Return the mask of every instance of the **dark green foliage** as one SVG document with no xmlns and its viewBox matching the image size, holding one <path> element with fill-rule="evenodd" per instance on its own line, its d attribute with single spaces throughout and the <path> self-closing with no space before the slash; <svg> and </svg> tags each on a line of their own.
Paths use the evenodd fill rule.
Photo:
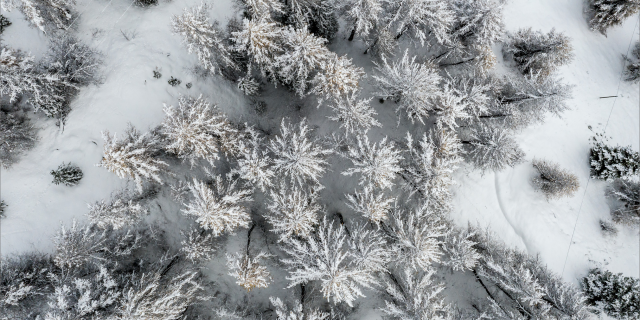
<svg viewBox="0 0 640 320">
<path fill-rule="evenodd" d="M 188 83 L 185 85 L 187 89 L 190 89 L 192 87 L 192 83 Z"/>
<path fill-rule="evenodd" d="M 616 179 L 607 191 L 607 196 L 616 200 L 621 204 L 616 209 L 611 212 L 614 223 L 615 222 L 628 225 L 640 225 L 640 183 L 638 182 L 621 179 Z"/>
<path fill-rule="evenodd" d="M 78 167 L 69 163 L 64 165 L 64 163 L 59 166 L 57 170 L 53 170 L 50 172 L 54 179 L 52 182 L 57 185 L 62 184 L 68 186 L 72 186 L 77 185 L 83 176 L 82 170 Z"/>
<path fill-rule="evenodd" d="M 168 81 L 168 83 L 172 86 L 178 86 L 181 82 L 180 80 L 175 78 L 172 75 L 171 77 Z"/>
<path fill-rule="evenodd" d="M 149 7 L 153 5 L 157 5 L 158 4 L 158 0 L 135 0 L 135 4 L 141 7 Z"/>
<path fill-rule="evenodd" d="M 632 52 L 633 59 L 628 57 L 624 57 L 628 64 L 625 71 L 626 81 L 630 81 L 636 83 L 640 82 L 640 42 L 636 42 L 634 49 Z"/>
<path fill-rule="evenodd" d="M 629 177 L 639 173 L 640 166 L 640 155 L 636 152 L 632 151 L 630 147 L 624 147 L 618 146 L 612 147 L 607 145 L 601 140 L 602 136 L 598 135 L 592 139 L 593 143 L 590 153 L 591 178 L 609 180 L 620 178 Z"/>
<path fill-rule="evenodd" d="M 0 15 L 0 34 L 2 34 L 4 32 L 5 28 L 11 25 L 12 24 L 7 18 L 2 15 Z"/>
<path fill-rule="evenodd" d="M 582 280 L 583 291 L 587 298 L 586 302 L 595 307 L 598 311 L 602 310 L 608 315 L 617 319 L 638 319 L 640 316 L 640 281 L 631 277 L 626 277 L 621 274 L 614 274 L 609 271 L 603 271 L 597 268 L 591 270 L 587 276 Z"/>
<path fill-rule="evenodd" d="M 158 68 L 157 67 L 154 71 L 153 69 L 153 77 L 157 79 L 158 79 L 162 77 L 162 74 L 160 73 Z"/>
</svg>

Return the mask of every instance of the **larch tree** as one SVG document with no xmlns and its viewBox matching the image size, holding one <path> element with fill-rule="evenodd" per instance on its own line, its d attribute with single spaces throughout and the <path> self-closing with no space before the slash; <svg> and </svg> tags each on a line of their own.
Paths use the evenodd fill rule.
<svg viewBox="0 0 640 320">
<path fill-rule="evenodd" d="M 271 201 L 268 206 L 269 212 L 266 216 L 266 219 L 273 227 L 272 231 L 279 235 L 279 241 L 285 241 L 293 237 L 308 238 L 313 232 L 315 227 L 318 223 L 318 216 L 322 208 L 318 203 L 318 190 L 314 190 L 306 191 L 299 187 L 288 187 L 283 183 L 279 188 L 271 191 L 270 196 Z"/>
<path fill-rule="evenodd" d="M 353 195 L 351 194 L 346 195 L 347 201 L 347 205 L 354 211 L 360 214 L 375 224 L 380 224 L 388 219 L 388 215 L 391 210 L 396 199 L 391 197 L 387 197 L 383 192 L 377 192 L 375 187 L 371 185 L 366 185 L 361 192 L 356 191 Z"/>
<path fill-rule="evenodd" d="M 267 258 L 268 254 L 261 252 L 252 257 L 244 253 L 227 254 L 227 265 L 230 271 L 229 275 L 235 278 L 238 285 L 249 291 L 255 288 L 267 288 L 272 281 L 272 278 L 267 268 L 263 265 L 261 265 L 261 260 Z"/>
<path fill-rule="evenodd" d="M 392 318 L 405 320 L 416 319 L 447 319 L 448 312 L 448 306 L 445 304 L 442 292 L 445 287 L 442 283 L 436 283 L 434 279 L 435 270 L 431 269 L 426 272 L 417 273 L 408 267 L 400 276 L 390 275 L 391 279 L 387 280 L 385 284 L 385 292 L 386 294 L 385 305 L 382 309 L 383 313 Z"/>
<path fill-rule="evenodd" d="M 88 205 L 89 209 L 87 216 L 89 221 L 102 228 L 106 228 L 111 227 L 116 230 L 132 225 L 139 221 L 150 212 L 148 208 L 143 202 L 143 199 L 125 188 L 112 194 L 108 202 L 104 199 Z"/>
<path fill-rule="evenodd" d="M 370 103 L 373 98 L 365 99 L 357 99 L 355 95 L 350 95 L 336 100 L 328 106 L 335 112 L 332 116 L 329 116 L 329 119 L 339 122 L 342 129 L 344 129 L 347 135 L 363 133 L 366 134 L 367 131 L 373 127 L 380 127 L 383 125 L 374 117 L 378 114 L 370 104 Z"/>
<path fill-rule="evenodd" d="M 498 171 L 508 167 L 512 167 L 522 162 L 525 154 L 505 129 L 488 126 L 484 126 L 474 130 L 471 135 L 471 140 L 461 142 L 467 146 L 467 155 L 472 164 L 477 168 L 483 171 L 490 170 Z"/>
<path fill-rule="evenodd" d="M 331 58 L 327 60 L 321 65 L 320 70 L 311 81 L 313 86 L 311 92 L 320 96 L 320 103 L 325 99 L 335 99 L 343 96 L 347 96 L 356 93 L 359 89 L 359 83 L 360 79 L 366 76 L 363 68 L 354 66 L 351 61 L 347 56 L 338 56 L 334 53 Z"/>
<path fill-rule="evenodd" d="M 570 38 L 563 34 L 552 29 L 549 33 L 544 33 L 540 31 L 534 31 L 530 28 L 527 28 L 510 35 L 508 40 L 503 48 L 503 53 L 507 56 L 512 57 L 521 73 L 527 76 L 536 75 L 546 77 L 556 72 L 557 68 L 571 62 L 574 56 Z"/>
<path fill-rule="evenodd" d="M 235 50 L 247 53 L 260 69 L 264 77 L 268 74 L 272 77 L 276 74 L 277 63 L 276 59 L 283 49 L 282 44 L 282 34 L 283 30 L 278 24 L 267 19 L 262 19 L 254 20 L 244 19 L 242 30 L 233 32 L 231 39 L 233 41 Z"/>
<path fill-rule="evenodd" d="M 352 161 L 354 166 L 345 170 L 342 174 L 348 176 L 358 173 L 360 174 L 360 185 L 367 183 L 381 189 L 392 188 L 397 174 L 402 170 L 399 164 L 402 159 L 401 152 L 396 148 L 392 142 L 387 141 L 386 137 L 377 143 L 370 143 L 367 136 L 357 136 L 355 143 L 349 145 L 345 156 Z"/>
<path fill-rule="evenodd" d="M 447 43 L 449 41 L 449 32 L 455 20 L 455 15 L 448 1 L 444 0 L 385 0 L 386 5 L 389 18 L 387 23 L 389 28 L 396 31 L 396 40 L 405 34 L 409 34 L 415 40 L 419 42 L 424 46 L 427 41 L 429 36 L 434 37 L 438 43 Z"/>
<path fill-rule="evenodd" d="M 379 22 L 380 22 L 383 11 L 383 2 L 380 0 L 349 0 L 342 5 L 345 19 L 352 25 L 351 33 L 348 39 L 351 42 L 356 34 L 360 37 L 365 38 L 371 33 Z"/>
</svg>

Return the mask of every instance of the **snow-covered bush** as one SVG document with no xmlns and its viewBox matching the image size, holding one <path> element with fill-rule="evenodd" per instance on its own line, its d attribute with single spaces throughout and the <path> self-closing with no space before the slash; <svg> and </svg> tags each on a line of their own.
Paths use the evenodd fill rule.
<svg viewBox="0 0 640 320">
<path fill-rule="evenodd" d="M 230 271 L 229 275 L 236 279 L 236 284 L 243 287 L 248 291 L 250 291 L 255 288 L 266 288 L 272 280 L 271 276 L 266 267 L 260 264 L 261 260 L 269 256 L 265 252 L 261 252 L 253 257 L 251 257 L 247 254 L 241 253 L 236 253 L 233 255 L 227 254 L 227 265 Z"/>
<path fill-rule="evenodd" d="M 375 119 L 377 113 L 370 104 L 370 103 L 373 98 L 356 100 L 355 94 L 332 101 L 334 102 L 328 106 L 334 111 L 334 115 L 328 117 L 329 119 L 340 122 L 340 127 L 345 130 L 347 135 L 352 134 L 366 134 L 367 131 L 373 127 L 380 127 L 383 125 Z"/>
<path fill-rule="evenodd" d="M 271 191 L 270 195 L 271 201 L 268 206 L 270 213 L 266 215 L 266 219 L 273 227 L 272 231 L 279 235 L 279 241 L 284 241 L 294 236 L 302 238 L 306 238 L 310 236 L 318 222 L 318 214 L 322 208 L 318 203 L 318 191 L 314 190 L 306 191 L 298 187 L 287 187 L 284 183 L 277 189 Z"/>
<path fill-rule="evenodd" d="M 142 134 L 132 126 L 130 124 L 126 131 L 124 139 L 118 140 L 116 135 L 111 136 L 108 131 L 103 131 L 104 147 L 104 153 L 100 162 L 96 165 L 102 167 L 114 173 L 120 178 L 133 178 L 137 185 L 139 191 L 143 192 L 143 183 L 146 181 L 154 181 L 160 184 L 164 183 L 159 173 L 168 168 L 168 164 L 156 157 L 157 153 L 160 149 L 162 142 L 159 136 L 154 132 Z"/>
<path fill-rule="evenodd" d="M 452 9 L 449 0 L 390 0 L 386 1 L 387 7 L 388 24 L 396 34 L 395 36 L 396 40 L 405 34 L 409 34 L 412 40 L 420 42 L 424 46 L 430 36 L 435 38 L 439 44 L 450 42 L 449 33 L 455 20 L 455 13 Z"/>
<path fill-rule="evenodd" d="M 512 167 L 522 162 L 525 155 L 515 141 L 506 130 L 489 126 L 484 126 L 474 130 L 471 135 L 471 140 L 461 142 L 467 146 L 467 158 L 475 167 L 483 171 L 489 170 L 498 171 L 508 167 Z"/>
<path fill-rule="evenodd" d="M 5 28 L 11 25 L 12 24 L 9 19 L 2 15 L 0 15 L 0 34 L 2 34 L 4 32 Z"/>
<path fill-rule="evenodd" d="M 206 183 L 194 178 L 192 183 L 188 185 L 193 197 L 186 205 L 186 209 L 182 210 L 184 214 L 195 217 L 196 221 L 204 230 L 211 230 L 214 236 L 219 236 L 226 232 L 233 232 L 240 227 L 248 227 L 250 220 L 249 209 L 245 204 L 251 201 L 251 190 L 243 186 L 236 180 L 228 176 L 225 178 L 217 175 L 210 185 Z"/>
<path fill-rule="evenodd" d="M 356 173 L 360 174 L 360 185 L 369 184 L 381 189 L 392 188 L 397 174 L 403 169 L 398 165 L 402 159 L 401 153 L 392 142 L 387 141 L 387 136 L 377 143 L 370 143 L 367 135 L 357 136 L 355 141 L 347 146 L 347 151 L 344 155 L 353 162 L 354 167 L 349 168 L 341 174 L 350 176 Z"/>
<path fill-rule="evenodd" d="M 231 54 L 231 49 L 227 47 L 224 33 L 218 26 L 217 22 L 210 23 L 208 17 L 210 5 L 203 2 L 200 5 L 189 8 L 185 8 L 182 15 L 172 17 L 172 28 L 173 32 L 182 36 L 182 39 L 189 53 L 196 53 L 202 66 L 213 73 L 220 73 L 220 68 L 237 68 Z"/>
<path fill-rule="evenodd" d="M 192 166 L 200 159 L 204 159 L 213 165 L 215 161 L 219 159 L 219 153 L 233 154 L 237 153 L 239 132 L 216 107 L 200 95 L 198 98 L 180 96 L 177 107 L 165 105 L 163 109 L 165 113 L 165 119 L 162 126 L 161 132 L 166 138 L 168 143 L 163 147 L 168 151 L 189 162 Z"/>
<path fill-rule="evenodd" d="M 619 223 L 638 226 L 640 225 L 640 183 L 636 181 L 621 179 L 616 179 L 607 190 L 607 196 L 614 199 L 619 202 L 619 204 L 616 209 L 611 212 L 613 221 Z"/>
<path fill-rule="evenodd" d="M 83 177 L 83 173 L 81 169 L 77 166 L 70 163 L 64 164 L 63 162 L 56 170 L 53 170 L 49 173 L 54 177 L 52 183 L 57 185 L 62 184 L 68 186 L 74 186 L 78 184 Z"/>
<path fill-rule="evenodd" d="M 532 164 L 538 173 L 532 180 L 532 182 L 535 188 L 543 192 L 548 199 L 558 198 L 566 196 L 571 197 L 578 189 L 580 185 L 576 175 L 560 168 L 559 165 L 545 160 L 533 160 Z"/>
<path fill-rule="evenodd" d="M 138 195 L 134 194 L 131 190 L 124 188 L 112 194 L 108 202 L 104 199 L 88 205 L 89 209 L 87 216 L 90 222 L 101 228 L 112 228 L 116 230 L 132 225 L 136 223 L 149 213 L 148 207 L 143 203 L 144 199 Z"/>
<path fill-rule="evenodd" d="M 2 218 L 6 217 L 5 211 L 7 206 L 7 205 L 4 200 L 0 200 L 0 218 Z"/>
<path fill-rule="evenodd" d="M 347 234 L 342 226 L 329 222 L 325 219 L 319 226 L 315 234 L 304 240 L 293 238 L 287 240 L 282 248 L 290 257 L 281 260 L 290 272 L 287 278 L 290 282 L 289 288 L 312 281 L 319 281 L 324 298 L 335 304 L 344 302 L 351 307 L 356 299 L 364 296 L 361 289 L 370 287 L 377 282 L 370 269 L 362 267 L 349 251 L 346 240 Z"/>
<path fill-rule="evenodd" d="M 610 180 L 618 178 L 624 178 L 633 176 L 640 172 L 640 154 L 631 150 L 630 146 L 626 147 L 617 146 L 613 147 L 606 145 L 600 135 L 592 138 L 593 144 L 590 151 L 590 157 L 591 177 L 597 179 Z"/>
<path fill-rule="evenodd" d="M 512 57 L 521 73 L 525 75 L 529 75 L 533 74 L 545 77 L 555 73 L 558 67 L 568 64 L 573 58 L 573 50 L 569 38 L 562 33 L 557 32 L 553 29 L 547 34 L 540 31 L 534 31 L 530 28 L 527 28 L 510 35 L 508 40 L 503 48 L 503 53 L 507 56 Z"/>
<path fill-rule="evenodd" d="M 0 142 L 0 164 L 4 169 L 8 168 L 19 160 L 19 156 L 23 153 L 33 148 L 37 139 L 37 129 L 31 123 L 28 117 L 19 111 L 6 111 L 0 108 Z"/>
<path fill-rule="evenodd" d="M 55 32 L 56 29 L 67 29 L 76 18 L 78 14 L 74 9 L 76 2 L 75 0 L 8 0 L 0 2 L 2 10 L 9 11 L 17 7 L 22 12 L 29 23 L 44 32 Z"/>
<path fill-rule="evenodd" d="M 98 84 L 100 81 L 99 68 L 102 63 L 101 57 L 101 53 L 83 43 L 73 36 L 68 34 L 64 34 L 50 39 L 49 50 L 45 58 L 44 63 L 48 72 L 66 80 L 76 88 L 68 87 L 69 90 L 74 90 L 81 86 L 86 86 L 90 84 Z"/>
<path fill-rule="evenodd" d="M 376 94 L 384 99 L 390 99 L 398 104 L 397 111 L 402 111 L 406 112 L 408 118 L 413 122 L 417 120 L 424 124 L 424 120 L 430 116 L 429 112 L 433 109 L 432 97 L 441 91 L 438 86 L 441 80 L 439 73 L 434 64 L 430 62 L 422 63 L 415 62 L 416 57 L 409 57 L 407 50 L 401 59 L 389 64 L 384 56 L 382 65 L 377 65 L 376 69 L 378 74 L 373 76 L 378 86 L 379 90 Z"/>
<path fill-rule="evenodd" d="M 636 0 L 589 0 L 590 11 L 592 16 L 589 21 L 590 28 L 606 35 L 607 29 L 622 24 L 624 20 L 640 12 L 640 2 Z"/>
<path fill-rule="evenodd" d="M 324 146 L 318 139 L 312 138 L 311 133 L 311 129 L 304 119 L 296 126 L 287 122 L 284 118 L 281 123 L 280 134 L 270 141 L 269 149 L 274 155 L 274 167 L 275 171 L 283 179 L 285 178 L 293 183 L 298 183 L 299 186 L 304 186 L 309 183 L 319 183 L 319 179 L 324 173 L 328 165 L 326 158 L 333 152 Z"/>
<path fill-rule="evenodd" d="M 624 57 L 628 64 L 625 71 L 626 81 L 630 81 L 636 83 L 640 82 L 640 42 L 636 42 L 636 43 L 632 52 L 633 59 L 628 57 Z"/>
<path fill-rule="evenodd" d="M 640 315 L 640 282 L 637 278 L 627 277 L 620 274 L 614 274 L 607 270 L 603 271 L 597 268 L 591 270 L 587 276 L 582 279 L 582 284 L 587 303 L 593 306 L 599 311 L 603 311 L 610 316 L 619 319 L 637 319 Z"/>
</svg>

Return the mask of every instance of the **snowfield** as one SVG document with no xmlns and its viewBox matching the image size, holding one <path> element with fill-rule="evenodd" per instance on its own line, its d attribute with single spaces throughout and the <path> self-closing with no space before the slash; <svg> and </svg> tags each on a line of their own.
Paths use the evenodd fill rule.
<svg viewBox="0 0 640 320">
<path fill-rule="evenodd" d="M 610 143 L 640 149 L 640 92 L 638 84 L 620 80 L 624 65 L 622 57 L 639 38 L 639 20 L 637 16 L 608 31 L 607 36 L 589 30 L 585 18 L 583 0 L 509 0 L 504 6 L 504 22 L 509 32 L 528 27 L 546 32 L 554 28 L 570 37 L 575 56 L 571 63 L 560 68 L 559 74 L 565 83 L 573 85 L 569 108 L 561 117 L 547 116 L 543 124 L 532 125 L 518 132 L 515 139 L 526 154 L 525 162 L 498 172 L 481 172 L 465 164 L 454 173 L 452 220 L 459 226 L 475 225 L 493 232 L 508 245 L 540 257 L 541 261 L 566 281 L 577 285 L 591 268 L 598 267 L 636 278 L 640 276 L 640 236 L 637 228 L 620 227 L 617 236 L 606 236 L 600 230 L 599 219 L 611 219 L 605 191 L 608 182 L 589 178 L 589 139 L 597 133 L 605 133 Z M 328 136 L 339 130 L 338 124 L 327 118 L 332 112 L 325 106 L 318 107 L 314 95 L 301 99 L 266 84 L 262 99 L 268 104 L 267 112 L 258 116 L 251 101 L 231 82 L 219 76 L 203 78 L 192 70 L 199 60 L 184 48 L 180 36 L 171 32 L 171 16 L 181 14 L 183 8 L 199 5 L 200 0 L 164 1 L 152 8 L 141 8 L 126 0 L 78 0 L 76 7 L 81 16 L 74 24 L 80 39 L 103 53 L 102 84 L 84 87 L 73 101 L 66 123 L 61 127 L 41 114 L 34 114 L 39 139 L 34 148 L 27 152 L 9 169 L 2 169 L 0 178 L 1 196 L 8 205 L 5 218 L 0 223 L 0 248 L 2 257 L 30 251 L 51 252 L 54 247 L 51 239 L 62 225 L 70 226 L 73 220 L 86 222 L 87 205 L 104 198 L 128 183 L 97 165 L 103 156 L 102 130 L 121 136 L 129 123 L 143 132 L 158 126 L 164 118 L 163 105 L 177 105 L 179 95 L 205 96 L 232 120 L 250 124 L 272 133 L 279 133 L 281 118 L 286 117 L 294 123 L 305 117 L 320 136 Z M 574 196 L 550 200 L 533 188 L 531 181 L 535 171 L 530 162 L 534 159 L 550 160 L 579 176 L 580 187 Z M 346 204 L 346 195 L 358 188 L 358 179 L 341 174 L 352 162 L 336 156 L 329 159 L 331 168 L 320 181 L 326 187 L 321 192 L 322 204 L 328 213 L 341 212 L 347 217 L 353 214 Z M 4 45 L 29 52 L 38 58 L 47 50 L 47 36 L 27 24 L 19 10 L 2 13 L 13 22 L 1 36 Z M 383 127 L 369 130 L 369 140 L 376 142 L 385 137 L 401 143 L 409 130 L 417 139 L 422 136 L 420 124 L 412 124 L 404 118 L 399 123 L 392 102 L 379 103 L 377 97 L 371 102 Z M 329 48 L 340 56 L 346 54 L 370 76 L 363 80 L 361 97 L 373 96 L 372 62 L 369 55 L 361 54 L 367 47 L 361 40 L 347 41 L 350 29 L 342 27 Z M 183 226 L 191 219 L 180 213 L 178 204 L 169 201 L 169 192 L 164 192 L 152 208 L 148 219 L 164 226 Z M 84 176 L 78 186 L 52 185 L 50 172 L 64 162 L 72 162 L 83 170 Z M 217 255 L 206 267 L 208 274 L 233 293 L 243 292 L 227 274 L 224 255 Z M 272 276 L 278 280 L 267 289 L 257 289 L 249 294 L 249 299 L 264 299 L 270 295 L 286 296 L 285 271 L 272 270 Z M 214 0 L 210 18 L 224 24 L 237 13 L 233 0 Z M 227 251 L 232 252 L 245 245 L 246 230 L 228 236 Z M 380 318 L 369 302 L 360 300 L 357 319 Z M 497 72 L 504 72 L 510 68 L 503 60 L 500 45 L 494 45 L 493 50 L 498 59 Z M 182 81 L 178 87 L 169 86 L 166 81 L 172 76 Z M 157 68 L 163 76 L 156 80 L 152 73 Z M 464 283 L 465 279 L 451 279 L 453 284 Z M 265 240 L 257 236 L 251 243 Z"/>
</svg>

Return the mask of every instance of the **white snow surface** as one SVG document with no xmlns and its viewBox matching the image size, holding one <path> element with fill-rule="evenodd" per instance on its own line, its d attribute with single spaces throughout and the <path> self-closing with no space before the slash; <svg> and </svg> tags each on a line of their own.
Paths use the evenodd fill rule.
<svg viewBox="0 0 640 320">
<path fill-rule="evenodd" d="M 603 266 L 612 271 L 638 278 L 640 266 L 638 230 L 622 226 L 616 237 L 604 237 L 597 222 L 610 216 L 604 192 L 607 183 L 589 179 L 589 138 L 605 130 L 612 143 L 639 149 L 639 86 L 619 80 L 629 44 L 638 40 L 638 19 L 631 19 L 609 31 L 607 37 L 589 30 L 583 16 L 583 0 L 512 0 L 505 6 L 504 17 L 508 31 L 529 27 L 547 32 L 553 27 L 571 37 L 576 59 L 560 70 L 565 82 L 575 85 L 569 111 L 563 113 L 562 118 L 548 117 L 544 124 L 528 127 L 516 139 L 528 156 L 526 162 L 498 173 L 488 172 L 483 175 L 466 167 L 458 170 L 452 217 L 458 225 L 474 224 L 491 229 L 508 244 L 540 257 L 553 270 L 564 275 L 565 280 L 575 283 L 593 266 Z M 73 218 L 84 222 L 88 204 L 106 197 L 126 182 L 96 165 L 102 157 L 102 129 L 121 134 L 129 121 L 141 132 L 160 124 L 163 118 L 162 103 L 176 105 L 178 94 L 203 95 L 233 119 L 277 127 L 283 114 L 296 119 L 305 115 L 321 134 L 330 134 L 339 126 L 325 117 L 330 113 L 324 105 L 317 110 L 315 98 L 304 99 L 305 107 L 296 116 L 294 105 L 300 101 L 264 95 L 269 107 L 279 109 L 262 118 L 256 116 L 244 95 L 233 84 L 221 77 L 199 79 L 189 71 L 197 62 L 197 56 L 188 54 L 179 37 L 170 32 L 170 16 L 181 13 L 183 8 L 199 4 L 199 0 L 162 2 L 157 6 L 145 9 L 134 6 L 127 0 L 79 0 L 76 8 L 82 16 L 75 23 L 80 38 L 104 53 L 103 80 L 102 85 L 83 88 L 72 104 L 72 110 L 63 129 L 56 126 L 53 120 L 36 115 L 40 138 L 35 148 L 23 155 L 20 161 L 7 170 L 3 169 L 0 179 L 2 199 L 9 205 L 0 227 L 2 256 L 34 250 L 47 252 L 52 249 L 51 237 L 62 223 L 69 226 Z M 543 158 L 556 162 L 579 175 L 581 187 L 574 197 L 547 201 L 543 194 L 535 191 L 530 182 L 534 172 L 530 162 L 533 158 Z M 46 51 L 47 36 L 28 26 L 19 12 L 4 13 L 13 23 L 2 36 L 5 45 L 30 52 L 38 58 Z M 323 195 L 335 203 L 325 204 L 328 208 L 346 210 L 344 192 L 354 192 L 358 179 L 340 177 L 341 166 L 349 165 L 347 159 L 332 160 L 334 172 L 320 181 L 328 186 Z M 401 137 L 414 128 L 403 121 L 397 126 L 396 114 L 389 104 L 379 104 L 375 99 L 372 103 L 378 113 L 377 118 L 385 127 L 369 131 L 373 142 L 387 135 Z M 346 54 L 369 73 L 373 66 L 368 56 L 362 56 L 365 46 L 359 41 L 347 42 L 348 31 L 342 30 L 330 48 L 340 55 Z M 70 161 L 81 167 L 85 176 L 77 187 L 69 187 L 52 185 L 50 172 L 63 162 Z M 233 0 L 216 0 L 212 5 L 211 18 L 224 24 L 234 13 Z M 166 222 L 182 219 L 177 208 L 164 217 Z M 167 84 L 170 75 L 180 79 L 183 83 L 176 88 Z M 157 67 L 161 68 L 162 78 L 154 79 L 151 72 Z M 602 99 L 598 97 L 618 94 L 618 98 Z M 122 33 L 136 35 L 128 42 Z M 493 48 L 501 64 L 500 48 Z M 188 82 L 194 83 L 190 90 L 183 86 Z M 371 94 L 370 88 L 363 88 L 363 94 Z M 217 270 L 221 276 L 228 271 Z"/>
</svg>

